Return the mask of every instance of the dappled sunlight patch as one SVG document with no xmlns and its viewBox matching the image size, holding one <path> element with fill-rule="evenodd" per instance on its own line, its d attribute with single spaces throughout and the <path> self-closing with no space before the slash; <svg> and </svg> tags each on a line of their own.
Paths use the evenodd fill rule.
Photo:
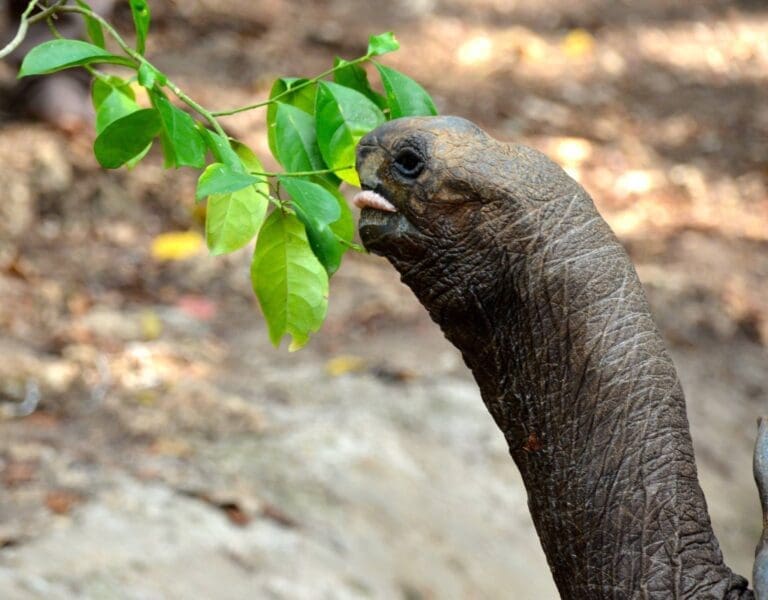
<svg viewBox="0 0 768 600">
<path fill-rule="evenodd" d="M 560 138 L 554 141 L 554 154 L 556 159 L 563 163 L 571 165 L 577 165 L 586 161 L 591 157 L 593 152 L 592 143 L 588 140 L 581 138 L 568 137 L 566 138 Z"/>
<path fill-rule="evenodd" d="M 456 56 L 458 61 L 461 65 L 472 66 L 490 61 L 494 56 L 493 42 L 490 37 L 483 35 L 471 38 L 459 46 L 456 52 Z"/>
</svg>

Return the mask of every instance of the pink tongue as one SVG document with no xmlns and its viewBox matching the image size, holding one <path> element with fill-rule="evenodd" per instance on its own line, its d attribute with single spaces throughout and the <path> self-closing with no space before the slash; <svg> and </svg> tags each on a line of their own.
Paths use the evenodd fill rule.
<svg viewBox="0 0 768 600">
<path fill-rule="evenodd" d="M 390 212 L 397 212 L 397 208 L 382 196 L 370 190 L 365 190 L 357 194 L 353 199 L 353 203 L 360 208 L 368 207 L 379 210 Z"/>
</svg>

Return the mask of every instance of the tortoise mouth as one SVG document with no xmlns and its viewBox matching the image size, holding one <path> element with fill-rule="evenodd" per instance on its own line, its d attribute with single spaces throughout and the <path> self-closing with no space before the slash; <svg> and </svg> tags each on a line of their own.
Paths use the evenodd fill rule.
<svg viewBox="0 0 768 600">
<path fill-rule="evenodd" d="M 368 207 L 362 209 L 359 225 L 359 230 L 361 239 L 366 249 L 375 254 L 386 255 L 391 251 L 404 236 L 414 232 L 414 228 L 402 212 L 390 212 Z"/>
<path fill-rule="evenodd" d="M 388 212 L 397 212 L 397 209 L 390 201 L 380 194 L 370 189 L 364 189 L 353 198 L 353 203 L 361 209 L 367 207 L 377 210 Z"/>
<path fill-rule="evenodd" d="M 379 189 L 374 190 L 362 183 L 363 190 L 353 198 L 353 203 L 362 209 L 359 222 L 359 229 L 360 237 L 367 250 L 375 254 L 386 256 L 392 253 L 397 247 L 404 237 L 416 233 L 415 228 L 401 211 L 381 193 L 381 186 L 375 186 Z"/>
</svg>

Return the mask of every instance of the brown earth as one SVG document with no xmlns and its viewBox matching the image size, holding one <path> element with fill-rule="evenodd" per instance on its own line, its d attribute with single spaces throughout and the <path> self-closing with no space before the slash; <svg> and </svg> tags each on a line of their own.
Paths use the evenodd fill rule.
<svg viewBox="0 0 768 600">
<path fill-rule="evenodd" d="M 200 214 L 193 204 L 194 172 L 164 172 L 156 152 L 134 171 L 103 172 L 91 154 L 92 132 L 67 135 L 5 113 L 0 126 L 0 414 L 0 598 L 556 598 L 527 510 L 520 480 L 462 362 L 384 260 L 351 254 L 332 282 L 330 318 L 308 348 L 294 355 L 271 347 L 248 285 L 248 253 L 158 263 L 149 250 L 159 232 L 200 228 Z M 362 55 L 368 35 L 392 29 L 403 48 L 383 61 L 417 78 L 434 96 L 441 112 L 471 118 L 498 137 L 534 145 L 551 155 L 583 183 L 631 253 L 684 381 L 699 466 L 717 533 L 731 566 L 748 575 L 760 520 L 750 466 L 756 415 L 768 412 L 768 10 L 760 1 L 608 2 L 463 0 L 157 2 L 149 56 L 194 98 L 210 108 L 235 107 L 264 97 L 274 76 L 318 74 L 338 55 Z M 266 158 L 263 113 L 230 117 L 225 126 Z M 9 94 L 15 73 L 0 64 L 0 89 Z M 131 22 L 121 10 L 117 20 L 126 32 Z"/>
</svg>

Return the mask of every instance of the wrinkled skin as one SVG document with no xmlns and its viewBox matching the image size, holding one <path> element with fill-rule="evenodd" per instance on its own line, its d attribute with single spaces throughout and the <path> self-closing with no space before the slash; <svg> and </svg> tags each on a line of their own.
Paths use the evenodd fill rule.
<svg viewBox="0 0 768 600">
<path fill-rule="evenodd" d="M 763 533 L 756 549 L 756 558 L 753 570 L 753 584 L 758 598 L 768 598 L 768 416 L 758 420 L 758 437 L 755 449 L 754 460 L 754 474 L 758 488 L 763 517 Z"/>
<path fill-rule="evenodd" d="M 366 248 L 389 259 L 450 341 L 460 349 L 481 390 L 484 402 L 506 439 L 527 488 L 530 511 L 561 597 L 571 599 L 628 598 L 753 598 L 746 581 L 725 566 L 698 482 L 682 389 L 631 262 L 584 190 L 548 158 L 530 148 L 499 143 L 465 120 L 449 117 L 393 120 L 366 136 L 358 147 L 357 167 L 364 187 L 385 196 L 399 211 L 394 214 L 363 208 L 359 229 Z"/>
</svg>

